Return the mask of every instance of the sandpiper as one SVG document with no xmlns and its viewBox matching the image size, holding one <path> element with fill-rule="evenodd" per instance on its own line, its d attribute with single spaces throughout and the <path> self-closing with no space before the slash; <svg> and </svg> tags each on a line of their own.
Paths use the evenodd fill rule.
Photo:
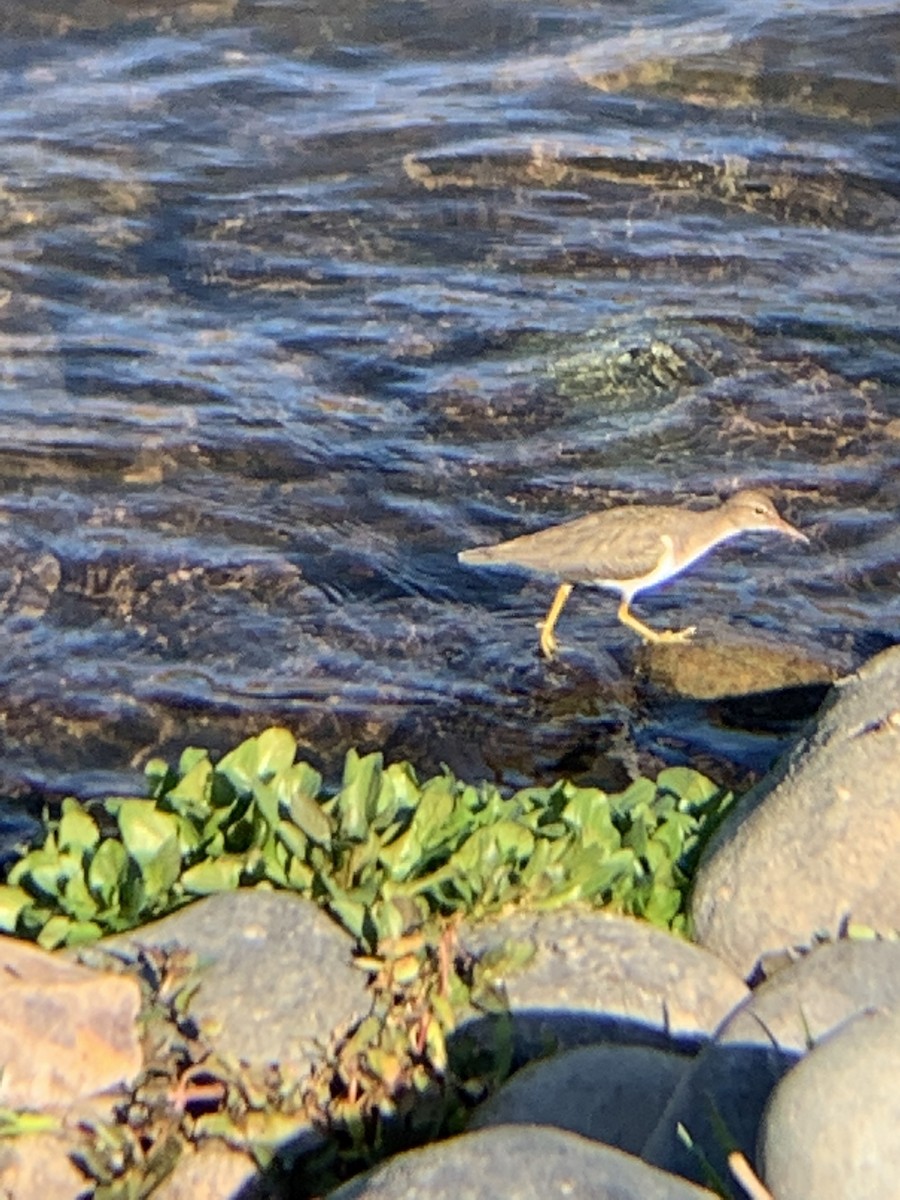
<svg viewBox="0 0 900 1200">
<path fill-rule="evenodd" d="M 693 636 L 696 627 L 656 632 L 630 612 L 630 603 L 639 592 L 650 589 L 682 572 L 718 544 L 748 531 L 774 531 L 806 543 L 810 539 L 780 516 L 768 495 L 756 490 L 739 491 L 716 508 L 699 511 L 687 508 L 650 505 L 625 505 L 588 515 L 492 546 L 479 547 L 461 552 L 458 560 L 467 565 L 515 565 L 561 580 L 545 620 L 539 623 L 541 649 L 546 657 L 553 658 L 558 644 L 553 630 L 575 583 L 586 583 L 620 593 L 618 619 L 648 642 L 685 642 Z"/>
</svg>

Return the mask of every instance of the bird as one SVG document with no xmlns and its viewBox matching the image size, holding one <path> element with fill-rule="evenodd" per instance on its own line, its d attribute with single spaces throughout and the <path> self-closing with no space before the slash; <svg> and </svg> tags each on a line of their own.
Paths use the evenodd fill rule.
<svg viewBox="0 0 900 1200">
<path fill-rule="evenodd" d="M 675 577 L 722 542 L 751 531 L 777 532 L 799 542 L 808 543 L 808 537 L 780 516 L 767 492 L 741 489 L 715 508 L 702 510 L 673 506 L 631 504 L 605 509 L 497 544 L 460 551 L 458 561 L 471 566 L 515 566 L 556 578 L 560 582 L 544 621 L 538 623 L 541 652 L 551 660 L 559 649 L 554 628 L 575 584 L 588 584 L 619 593 L 618 619 L 648 643 L 682 643 L 691 640 L 697 627 L 657 631 L 636 617 L 630 608 L 635 595 Z"/>
</svg>

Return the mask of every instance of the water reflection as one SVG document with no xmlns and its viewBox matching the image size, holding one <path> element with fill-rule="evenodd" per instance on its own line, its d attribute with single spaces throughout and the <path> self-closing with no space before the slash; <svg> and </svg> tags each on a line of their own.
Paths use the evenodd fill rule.
<svg viewBox="0 0 900 1200">
<path fill-rule="evenodd" d="M 275 719 L 290 724 L 315 762 L 333 771 L 350 743 L 516 781 L 568 771 L 609 785 L 663 760 L 708 755 L 712 770 L 765 765 L 783 730 L 742 740 L 710 729 L 704 703 L 675 707 L 635 676 L 636 647 L 601 597 L 572 601 L 563 660 L 549 668 L 535 657 L 533 622 L 549 598 L 540 580 L 475 578 L 456 567 L 456 551 L 631 498 L 671 503 L 751 484 L 777 484 L 788 516 L 814 535 L 817 553 L 802 557 L 781 546 L 725 551 L 647 603 L 661 624 L 687 610 L 712 642 L 756 642 L 839 668 L 895 638 L 900 624 L 899 443 L 897 15 L 885 6 L 772 5 L 749 26 L 742 7 L 570 4 L 551 9 L 496 5 L 393 4 L 165 6 L 1 6 L 0 381 L 2 780 L 7 790 L 123 787 L 150 753 L 178 751 L 187 739 L 221 747 Z"/>
</svg>

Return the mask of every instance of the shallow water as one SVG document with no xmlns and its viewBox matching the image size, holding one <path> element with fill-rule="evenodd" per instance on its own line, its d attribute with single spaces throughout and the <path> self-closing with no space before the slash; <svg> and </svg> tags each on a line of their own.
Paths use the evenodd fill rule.
<svg viewBox="0 0 900 1200">
<path fill-rule="evenodd" d="M 669 707 L 642 725 L 633 636 L 615 622 L 613 596 L 577 591 L 559 626 L 564 656 L 549 668 L 537 658 L 535 626 L 553 592 L 546 580 L 460 568 L 455 553 L 616 502 L 709 499 L 743 485 L 776 485 L 782 510 L 813 537 L 810 551 L 774 537 L 732 544 L 637 606 L 649 621 L 786 644 L 851 665 L 899 636 L 900 278 L 900 18 L 890 5 L 807 3 L 758 5 L 569 3 L 351 3 L 335 4 L 96 5 L 0 6 L 0 617 L 0 783 L 11 794 L 132 788 L 145 759 L 196 742 L 220 748 L 274 720 L 289 724 L 312 759 L 333 773 L 350 744 L 517 781 L 572 771 L 608 783 L 648 764 L 698 752 L 759 767 L 777 748 L 777 737 L 732 749 L 728 732 L 710 743 L 702 712 Z"/>
</svg>

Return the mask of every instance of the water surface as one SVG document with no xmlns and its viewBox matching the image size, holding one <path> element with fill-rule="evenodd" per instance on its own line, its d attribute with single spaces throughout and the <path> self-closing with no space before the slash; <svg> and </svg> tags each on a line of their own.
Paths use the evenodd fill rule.
<svg viewBox="0 0 900 1200">
<path fill-rule="evenodd" d="M 221 748 L 275 720 L 289 724 L 312 759 L 333 773 L 349 744 L 516 781 L 568 772 L 610 783 L 660 761 L 730 756 L 729 734 L 708 745 L 699 712 L 668 705 L 647 720 L 631 634 L 615 622 L 613 597 L 577 591 L 558 628 L 566 653 L 550 667 L 537 658 L 535 625 L 553 594 L 548 581 L 460 568 L 455 553 L 616 502 L 709 500 L 743 485 L 776 486 L 782 511 L 811 534 L 813 549 L 759 537 L 726 548 L 638 607 L 654 625 L 697 623 L 708 636 L 782 644 L 850 666 L 899 635 L 900 281 L 900 19 L 891 5 L 654 3 L 345 3 L 287 3 L 2 5 L 0 52 L 0 785 L 11 793 L 133 787 L 145 758 L 195 741 Z M 755 759 L 745 742 L 732 757 L 761 766 L 774 747 L 764 738 Z"/>
</svg>

